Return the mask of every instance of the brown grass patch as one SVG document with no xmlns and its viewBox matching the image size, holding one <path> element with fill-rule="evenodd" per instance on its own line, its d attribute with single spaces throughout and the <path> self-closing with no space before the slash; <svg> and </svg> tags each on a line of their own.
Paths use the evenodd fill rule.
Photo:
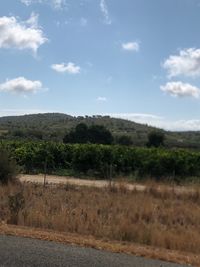
<svg viewBox="0 0 200 267">
<path fill-rule="evenodd" d="M 70 185 L 56 186 L 51 186 L 44 188 L 40 185 L 25 184 L 23 185 L 11 185 L 0 187 L 0 219 L 6 223 L 14 223 L 21 226 L 26 226 L 52 230 L 61 232 L 78 234 L 82 236 L 92 236 L 98 239 L 110 240 L 121 242 L 137 243 L 142 245 L 157 247 L 161 251 L 180 251 L 180 255 L 189 255 L 190 261 L 186 261 L 186 257 L 184 262 L 195 264 L 200 263 L 200 220 L 200 194 L 198 190 L 181 194 L 167 190 L 160 191 L 150 186 L 145 192 L 130 191 L 123 187 L 108 187 L 103 189 L 78 187 Z"/>
</svg>

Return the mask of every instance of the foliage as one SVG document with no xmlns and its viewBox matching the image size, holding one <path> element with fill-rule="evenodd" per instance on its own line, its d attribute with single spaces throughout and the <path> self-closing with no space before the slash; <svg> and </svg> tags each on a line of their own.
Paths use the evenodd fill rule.
<svg viewBox="0 0 200 267">
<path fill-rule="evenodd" d="M 107 128 L 102 125 L 93 125 L 91 126 L 90 126 L 88 131 L 89 133 L 89 139 L 90 143 L 97 144 L 112 144 L 113 140 L 113 137 L 111 133 Z"/>
<path fill-rule="evenodd" d="M 159 147 L 164 145 L 164 141 L 165 137 L 164 133 L 160 131 L 151 131 L 148 135 L 148 139 L 147 146 L 152 147 Z"/>
<path fill-rule="evenodd" d="M 123 145 L 128 145 L 126 146 L 133 145 L 133 142 L 131 137 L 126 135 L 123 135 L 116 138 L 116 144 Z"/>
<path fill-rule="evenodd" d="M 0 151 L 0 183 L 5 184 L 6 184 L 15 180 L 17 175 L 18 169 L 15 160 L 11 158 L 7 150 L 1 148 Z"/>
<path fill-rule="evenodd" d="M 181 181 L 191 176 L 200 177 L 200 152 L 196 152 L 180 149 L 171 150 L 163 148 L 135 148 L 126 146 L 112 145 L 82 144 L 67 144 L 48 142 L 5 142 L 0 145 L 10 150 L 12 155 L 16 160 L 19 165 L 23 167 L 25 172 L 28 173 L 43 172 L 45 161 L 47 161 L 47 169 L 49 173 L 54 172 L 57 170 L 72 170 L 77 173 L 91 174 L 98 177 L 107 178 L 110 166 L 112 166 L 113 174 L 118 175 L 129 175 L 138 176 L 139 178 L 147 176 L 159 179 L 171 179 L 177 182 L 180 176 Z"/>
<path fill-rule="evenodd" d="M 68 134 L 67 133 L 63 140 L 64 143 L 87 143 L 88 141 L 88 128 L 86 124 L 82 123 L 81 123 L 76 126 L 75 130 L 71 130 Z"/>
<path fill-rule="evenodd" d="M 76 117 L 58 113 L 47 113 L 45 114 L 37 114 L 20 116 L 0 117 L 0 139 L 5 140 L 42 141 L 40 140 L 53 141 L 63 141 L 64 136 L 78 125 L 78 124 L 83 123 L 89 127 L 93 125 L 101 125 L 108 129 L 116 139 L 121 135 L 130 136 L 134 146 L 145 146 L 148 140 L 148 133 L 158 129 L 131 121 L 127 120 L 98 115 L 94 116 L 80 116 Z M 165 135 L 165 147 L 189 148 L 196 149 L 200 148 L 200 132 L 170 132 L 162 131 Z"/>
<path fill-rule="evenodd" d="M 86 143 L 99 144 L 111 144 L 113 141 L 113 137 L 110 131 L 106 129 L 103 125 L 92 125 L 88 127 L 86 124 L 82 123 L 81 123 L 76 126 L 75 130 L 71 130 L 68 134 L 67 133 L 63 140 L 64 143 L 78 143 L 82 144 Z"/>
</svg>

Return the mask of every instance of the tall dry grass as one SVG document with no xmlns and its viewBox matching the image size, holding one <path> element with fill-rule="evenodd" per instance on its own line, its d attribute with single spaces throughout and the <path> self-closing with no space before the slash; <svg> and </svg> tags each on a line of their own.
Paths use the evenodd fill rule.
<svg viewBox="0 0 200 267">
<path fill-rule="evenodd" d="M 78 187 L 68 185 L 62 186 L 51 186 L 44 188 L 39 185 L 27 184 L 21 185 L 14 185 L 0 186 L 0 220 L 10 223 L 15 223 L 19 225 L 51 229 L 58 231 L 76 233 L 112 240 L 128 241 L 170 249 L 200 254 L 200 191 L 198 190 L 182 194 L 167 190 L 159 191 L 150 186 L 145 192 L 129 191 L 122 185 L 117 188 L 114 186 L 102 189 Z"/>
</svg>

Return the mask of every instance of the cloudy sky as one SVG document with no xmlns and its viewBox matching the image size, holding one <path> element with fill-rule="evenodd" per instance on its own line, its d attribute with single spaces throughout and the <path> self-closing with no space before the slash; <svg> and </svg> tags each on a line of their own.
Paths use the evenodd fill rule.
<svg viewBox="0 0 200 267">
<path fill-rule="evenodd" d="M 200 15 L 200 0 L 55 0 L 1 0 L 0 6 L 0 116 L 44 112 L 62 112 L 73 115 L 83 115 L 106 114 L 153 125 L 172 130 L 200 130 L 200 39 L 199 35 Z"/>
</svg>

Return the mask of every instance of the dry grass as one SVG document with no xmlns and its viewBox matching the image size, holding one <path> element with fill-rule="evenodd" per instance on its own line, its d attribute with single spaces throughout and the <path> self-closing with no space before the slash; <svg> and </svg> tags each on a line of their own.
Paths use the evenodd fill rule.
<svg viewBox="0 0 200 267">
<path fill-rule="evenodd" d="M 124 242 L 131 242 L 165 249 L 181 251 L 186 254 L 191 253 L 198 255 L 200 254 L 200 193 L 199 189 L 183 194 L 179 194 L 168 189 L 160 191 L 150 186 L 145 192 L 129 191 L 124 186 L 105 188 L 105 189 L 77 187 L 71 185 L 59 186 L 50 186 L 44 189 L 41 185 L 25 184 L 23 185 L 11 185 L 0 187 L 0 219 L 5 222 L 12 223 L 22 226 L 27 226 L 86 235 L 91 235 L 97 238 L 104 238 L 104 240 L 112 240 Z"/>
</svg>

